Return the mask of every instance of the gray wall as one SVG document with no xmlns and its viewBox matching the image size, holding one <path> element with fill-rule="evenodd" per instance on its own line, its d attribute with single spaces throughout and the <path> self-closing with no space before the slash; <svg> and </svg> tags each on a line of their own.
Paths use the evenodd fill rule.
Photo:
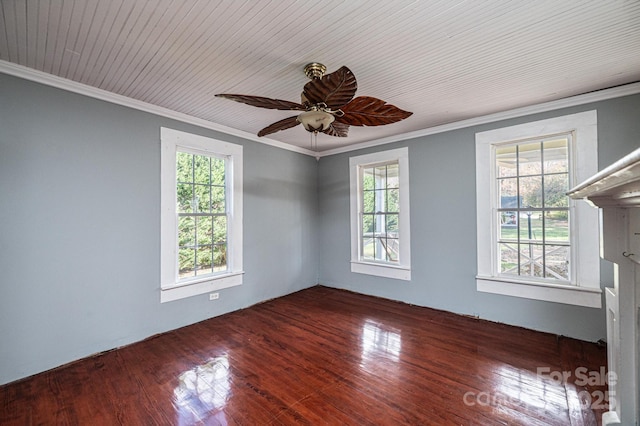
<svg viewBox="0 0 640 426">
<path fill-rule="evenodd" d="M 604 309 L 586 308 L 476 292 L 476 257 L 475 132 L 594 109 L 598 111 L 599 165 L 601 169 L 640 146 L 640 94 L 602 102 L 447 132 L 383 146 L 322 158 L 319 167 L 320 249 L 320 284 L 459 313 L 592 341 L 606 337 Z M 348 161 L 351 156 L 402 146 L 409 146 L 412 262 L 412 278 L 410 282 L 350 273 L 349 186 Z M 602 261 L 601 280 L 603 286 L 613 286 L 613 268 L 609 262 Z"/>
<path fill-rule="evenodd" d="M 91 354 L 130 343 L 160 333 L 302 289 L 317 284 L 317 164 L 314 158 L 218 133 L 179 122 L 0 74 L 0 273 L 0 385 Z M 160 238 L 160 126 L 169 127 L 244 145 L 244 285 L 220 291 L 220 300 L 210 302 L 206 294 L 164 304 L 159 304 Z"/>
<path fill-rule="evenodd" d="M 318 282 L 322 284 L 594 341 L 605 336 L 604 311 L 475 292 L 476 253 L 475 196 L 475 132 L 594 108 L 599 111 L 599 163 L 602 168 L 640 145 L 639 95 L 440 134 L 376 148 L 322 158 L 319 164 L 313 158 L 0 74 L 0 300 L 0 384 L 5 383 L 96 353 L 305 288 Z M 159 304 L 160 129 L 161 125 L 244 145 L 244 285 L 220 291 L 220 300 L 210 303 L 207 294 L 164 304 Z M 410 159 L 413 281 L 407 282 L 350 273 L 349 265 L 349 194 L 348 159 L 351 155 L 409 145 Z M 602 285 L 613 285 L 612 265 L 603 261 Z"/>
</svg>

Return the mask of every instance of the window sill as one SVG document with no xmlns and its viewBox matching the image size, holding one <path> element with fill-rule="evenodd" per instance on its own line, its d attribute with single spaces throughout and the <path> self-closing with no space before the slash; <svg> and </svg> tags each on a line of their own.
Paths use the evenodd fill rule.
<svg viewBox="0 0 640 426">
<path fill-rule="evenodd" d="M 492 277 L 476 276 L 477 287 L 477 291 L 523 298 L 553 302 L 595 308 L 602 308 L 602 290 L 599 288 L 590 288 L 567 285 L 552 284 L 546 283 L 512 281 L 499 277 Z"/>
<path fill-rule="evenodd" d="M 400 266 L 366 262 L 358 261 L 351 261 L 351 272 L 390 278 L 411 281 L 411 272 L 410 268 Z"/>
<path fill-rule="evenodd" d="M 244 271 L 239 271 L 217 276 L 209 277 L 201 281 L 193 281 L 181 283 L 161 288 L 161 303 L 168 302 L 197 295 L 240 285 L 242 285 Z"/>
</svg>

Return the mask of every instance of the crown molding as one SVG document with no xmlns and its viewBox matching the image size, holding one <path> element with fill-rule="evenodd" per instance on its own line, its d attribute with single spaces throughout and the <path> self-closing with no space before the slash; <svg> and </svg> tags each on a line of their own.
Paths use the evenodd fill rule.
<svg viewBox="0 0 640 426">
<path fill-rule="evenodd" d="M 319 158 L 381 145 L 392 143 L 503 120 L 611 99 L 640 93 L 640 82 L 619 86 L 561 99 L 468 119 L 397 135 L 318 152 L 268 138 L 259 138 L 253 134 L 151 104 L 80 83 L 20 65 L 0 60 L 0 73 L 6 74 L 65 90 L 112 103 L 150 113 L 259 143 Z"/>
<path fill-rule="evenodd" d="M 70 80 L 20 65 L 0 60 L 0 73 L 6 74 L 60 89 L 145 112 L 216 131 L 229 135 L 291 151 L 311 156 L 318 157 L 316 152 L 289 144 L 266 138 L 260 138 L 250 133 L 235 129 L 209 121 L 131 98 Z"/>
<path fill-rule="evenodd" d="M 623 85 L 561 99 L 505 111 L 454 122 L 393 136 L 324 151 L 320 152 L 318 156 L 323 157 L 401 141 L 445 132 L 529 115 L 606 100 L 640 93 L 640 82 Z"/>
</svg>

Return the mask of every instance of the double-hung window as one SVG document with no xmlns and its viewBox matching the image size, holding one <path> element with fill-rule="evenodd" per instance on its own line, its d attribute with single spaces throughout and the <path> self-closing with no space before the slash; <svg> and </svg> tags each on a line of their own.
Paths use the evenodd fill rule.
<svg viewBox="0 0 640 426">
<path fill-rule="evenodd" d="M 568 133 L 550 137 L 517 143 L 510 143 L 495 146 L 495 161 L 497 196 L 495 200 L 497 216 L 496 220 L 498 267 L 498 273 L 503 276 L 538 278 L 561 284 L 571 284 L 573 266 L 571 252 L 569 198 L 566 194 L 569 189 L 569 151 L 572 135 Z"/>
<path fill-rule="evenodd" d="M 161 132 L 162 149 L 161 238 L 161 301 L 164 302 L 242 284 L 242 146 L 223 142 L 162 127 Z"/>
<path fill-rule="evenodd" d="M 597 118 L 595 110 L 571 115 L 484 132 L 476 134 L 477 184 L 477 232 L 478 266 L 477 287 L 479 291 L 586 306 L 597 307 L 601 306 L 598 242 L 598 212 L 583 201 L 573 201 L 567 195 L 569 189 L 597 172 Z"/>
<path fill-rule="evenodd" d="M 350 158 L 351 210 L 351 268 L 354 272 L 406 280 L 410 280 L 410 254 L 408 152 L 407 147 Z"/>
</svg>

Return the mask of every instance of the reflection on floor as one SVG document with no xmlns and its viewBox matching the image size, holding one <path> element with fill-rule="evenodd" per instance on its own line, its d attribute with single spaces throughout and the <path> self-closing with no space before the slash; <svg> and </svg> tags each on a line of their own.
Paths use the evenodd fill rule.
<svg viewBox="0 0 640 426">
<path fill-rule="evenodd" d="M 51 424 L 206 425 L 284 425 L 294 424 L 365 425 L 470 425 L 597 425 L 606 404 L 606 349 L 597 345 L 319 286 L 174 331 L 5 386 L 0 387 L 0 425 Z"/>
</svg>

